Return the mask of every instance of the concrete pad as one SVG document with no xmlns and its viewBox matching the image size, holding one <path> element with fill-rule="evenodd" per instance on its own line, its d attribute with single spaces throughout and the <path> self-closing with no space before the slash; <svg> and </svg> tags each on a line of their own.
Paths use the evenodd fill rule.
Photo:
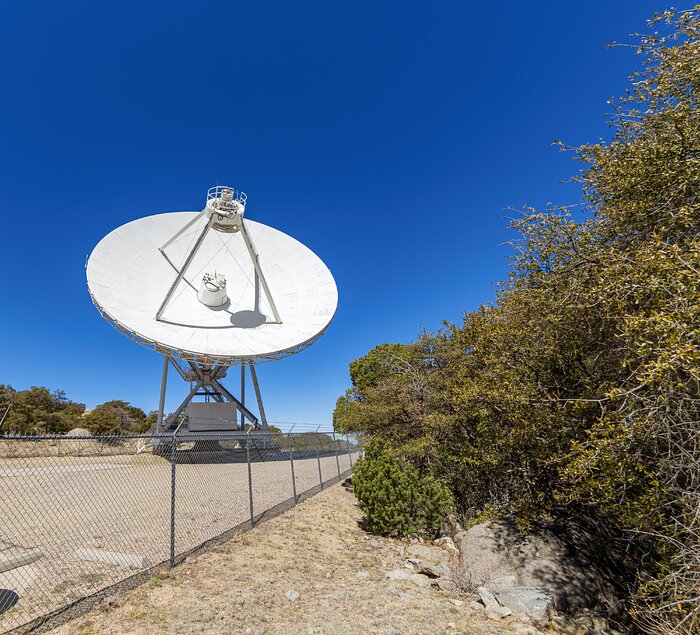
<svg viewBox="0 0 700 635">
<path fill-rule="evenodd" d="M 0 573 L 2 573 L 31 563 L 45 556 L 41 550 L 32 550 L 19 555 L 13 556 L 0 557 Z"/>
<path fill-rule="evenodd" d="M 134 554 L 107 551 L 97 549 L 84 548 L 75 550 L 74 554 L 78 558 L 82 560 L 138 569 L 142 569 L 150 567 L 150 562 L 145 556 Z"/>
<path fill-rule="evenodd" d="M 32 586 L 34 582 L 39 576 L 39 568 L 30 564 L 13 569 L 0 574 L 0 588 L 13 590 L 21 595 L 24 591 Z"/>
</svg>

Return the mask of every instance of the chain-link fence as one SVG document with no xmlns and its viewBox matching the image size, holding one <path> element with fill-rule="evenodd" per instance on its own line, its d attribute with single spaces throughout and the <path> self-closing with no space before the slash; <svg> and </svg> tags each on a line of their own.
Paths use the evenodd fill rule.
<svg viewBox="0 0 700 635">
<path fill-rule="evenodd" d="M 101 596 L 105 590 L 120 585 L 128 588 L 148 579 L 160 567 L 173 566 L 192 553 L 250 527 L 266 517 L 276 514 L 349 474 L 361 448 L 351 439 L 323 432 L 285 433 L 240 432 L 236 433 L 174 434 L 160 436 L 78 437 L 0 437 L 0 633 L 33 630 L 82 599 Z"/>
</svg>

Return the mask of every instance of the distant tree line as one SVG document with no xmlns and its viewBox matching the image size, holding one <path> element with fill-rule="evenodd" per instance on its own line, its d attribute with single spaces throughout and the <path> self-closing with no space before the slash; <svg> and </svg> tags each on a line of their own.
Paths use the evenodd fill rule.
<svg viewBox="0 0 700 635">
<path fill-rule="evenodd" d="M 64 434 L 76 428 L 87 429 L 91 434 L 100 435 L 138 433 L 147 432 L 156 422 L 156 412 L 147 414 L 141 409 L 121 400 L 112 400 L 99 405 L 95 409 L 87 411 L 84 404 L 75 402 L 69 399 L 63 390 L 51 391 L 46 388 L 34 386 L 25 390 L 17 391 L 12 386 L 0 384 L 0 420 L 7 412 L 0 430 L 0 434 L 43 435 Z"/>
<path fill-rule="evenodd" d="M 613 141 L 575 148 L 574 154 L 584 167 L 575 179 L 582 186 L 582 205 L 525 211 L 512 225 L 518 233 L 508 279 L 502 283 L 495 303 L 466 314 L 460 324 L 446 324 L 438 333 L 424 333 L 412 344 L 383 344 L 349 365 L 352 387 L 338 401 L 334 416 L 335 429 L 377 439 L 399 459 L 447 483 L 465 523 L 500 515 L 514 518 L 526 530 L 558 518 L 587 524 L 627 572 L 628 609 L 637 627 L 649 633 L 700 633 L 700 9 L 677 14 L 667 12 L 652 23 L 661 31 L 642 38 L 636 50 L 643 62 L 624 98 L 613 107 Z"/>
</svg>

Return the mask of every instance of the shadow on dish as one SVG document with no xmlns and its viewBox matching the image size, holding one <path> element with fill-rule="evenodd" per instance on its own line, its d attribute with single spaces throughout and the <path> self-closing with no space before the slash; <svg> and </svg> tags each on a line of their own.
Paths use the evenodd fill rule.
<svg viewBox="0 0 700 635">
<path fill-rule="evenodd" d="M 257 311 L 251 310 L 243 310 L 231 314 L 231 318 L 230 319 L 231 323 L 234 327 L 247 329 L 248 328 L 255 328 L 265 323 L 267 319 L 265 315 Z"/>
</svg>

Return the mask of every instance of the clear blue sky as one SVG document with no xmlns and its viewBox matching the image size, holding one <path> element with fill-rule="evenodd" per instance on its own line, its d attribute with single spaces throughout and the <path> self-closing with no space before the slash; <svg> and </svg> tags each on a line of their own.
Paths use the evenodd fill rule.
<svg viewBox="0 0 700 635">
<path fill-rule="evenodd" d="M 640 0 L 476 3 L 464 2 L 105 2 L 92 0 L 81 2 L 4 2 L 0 11 L 1 94 L 0 99 L 0 208 L 2 216 L 0 263 L 5 281 L 0 307 L 0 381 L 22 389 L 35 384 L 63 390 L 89 407 L 117 397 L 149 410 L 157 405 L 161 358 L 114 331 L 93 308 L 84 283 L 85 257 L 104 234 L 134 218 L 163 211 L 202 209 L 206 189 L 217 182 L 235 185 L 249 194 L 248 216 L 292 234 L 321 256 L 335 275 L 341 298 L 335 320 L 319 343 L 295 357 L 258 368 L 270 420 L 328 423 L 336 398 L 349 386 L 348 363 L 381 342 L 413 340 L 422 324 L 431 330 L 494 298 L 494 282 L 505 275 L 507 207 L 579 200 L 575 187 L 559 184 L 578 167 L 550 144 L 557 137 L 573 145 L 608 137 L 606 100 L 623 92 L 627 76 L 638 62 L 630 49 L 608 50 L 605 44 L 645 29 L 645 20 L 667 4 Z M 182 388 L 173 379 L 168 405 L 173 407 Z"/>
</svg>

